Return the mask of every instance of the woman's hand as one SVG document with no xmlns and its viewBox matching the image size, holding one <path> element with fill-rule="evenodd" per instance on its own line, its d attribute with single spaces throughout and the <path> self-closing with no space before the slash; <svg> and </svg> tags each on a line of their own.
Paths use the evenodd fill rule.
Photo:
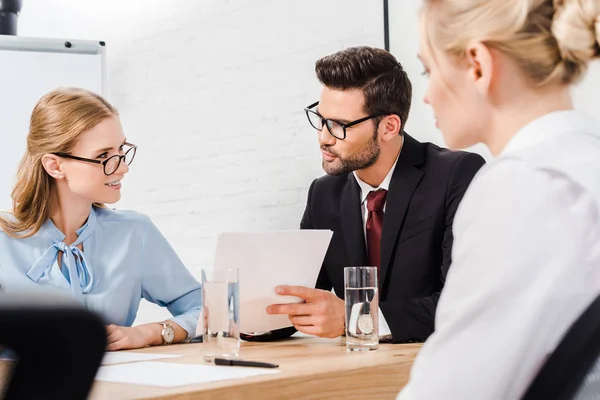
<svg viewBox="0 0 600 400">
<path fill-rule="evenodd" d="M 162 332 L 163 328 L 162 323 L 156 322 L 130 327 L 125 327 L 111 324 L 107 326 L 108 342 L 107 350 L 110 351 L 132 349 L 142 348 L 147 346 L 160 345 L 163 343 Z M 168 321 L 175 333 L 173 343 L 179 343 L 184 341 L 188 335 L 186 330 L 176 323 L 172 321 Z"/>
<path fill-rule="evenodd" d="M 156 328 L 150 327 L 147 325 L 142 325 L 134 327 L 125 327 L 114 325 L 107 325 L 108 343 L 107 350 L 110 351 L 142 348 L 153 344 L 160 335 L 161 328 L 159 324 L 155 324 Z"/>
</svg>

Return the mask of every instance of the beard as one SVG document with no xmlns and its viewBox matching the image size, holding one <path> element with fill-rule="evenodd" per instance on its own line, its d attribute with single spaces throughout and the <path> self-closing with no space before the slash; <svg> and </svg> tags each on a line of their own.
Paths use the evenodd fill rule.
<svg viewBox="0 0 600 400">
<path fill-rule="evenodd" d="M 347 157 L 343 157 L 334 151 L 329 147 L 324 146 L 322 149 L 337 157 L 333 162 L 322 161 L 322 166 L 324 170 L 328 175 L 337 176 L 347 175 L 351 172 L 367 168 L 373 165 L 378 160 L 380 153 L 380 147 L 377 141 L 378 136 L 377 129 L 375 129 L 373 136 L 362 146 L 356 151 Z"/>
</svg>

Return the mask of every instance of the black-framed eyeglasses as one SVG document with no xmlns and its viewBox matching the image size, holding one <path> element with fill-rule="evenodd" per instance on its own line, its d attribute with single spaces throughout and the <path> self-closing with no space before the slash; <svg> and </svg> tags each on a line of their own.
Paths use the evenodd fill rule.
<svg viewBox="0 0 600 400">
<path fill-rule="evenodd" d="M 361 123 L 370 119 L 385 115 L 389 115 L 389 113 L 379 113 L 367 116 L 348 123 L 344 123 L 331 119 L 324 118 L 312 109 L 319 104 L 318 100 L 304 109 L 311 126 L 320 132 L 325 125 L 330 134 L 337 139 L 342 140 L 346 139 L 346 129 Z"/>
<path fill-rule="evenodd" d="M 130 165 L 135 157 L 137 146 L 126 142 L 124 145 L 126 146 L 130 146 L 123 155 L 114 155 L 103 161 L 98 160 L 79 157 L 64 153 L 53 153 L 54 155 L 75 160 L 80 161 L 97 164 L 101 164 L 103 167 L 103 171 L 105 175 L 109 176 L 115 173 L 119 168 L 122 161 L 123 161 L 128 165 Z"/>
</svg>

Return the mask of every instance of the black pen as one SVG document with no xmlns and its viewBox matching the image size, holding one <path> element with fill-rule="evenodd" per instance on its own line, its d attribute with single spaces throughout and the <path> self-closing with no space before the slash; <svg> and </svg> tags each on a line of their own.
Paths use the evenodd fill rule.
<svg viewBox="0 0 600 400">
<path fill-rule="evenodd" d="M 270 363 L 251 361 L 232 359 L 214 358 L 214 364 L 224 366 L 240 366 L 249 367 L 270 368 L 278 368 L 280 365 Z"/>
</svg>

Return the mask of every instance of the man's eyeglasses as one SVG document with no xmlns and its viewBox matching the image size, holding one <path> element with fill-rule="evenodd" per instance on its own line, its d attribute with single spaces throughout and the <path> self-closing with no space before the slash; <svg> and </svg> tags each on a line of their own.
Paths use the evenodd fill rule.
<svg viewBox="0 0 600 400">
<path fill-rule="evenodd" d="M 126 142 L 124 145 L 129 147 L 123 155 L 114 155 L 103 161 L 98 160 L 79 157 L 64 153 L 54 153 L 54 155 L 75 160 L 80 161 L 97 164 L 101 164 L 105 175 L 109 176 L 115 173 L 119 168 L 122 161 L 123 161 L 128 165 L 130 165 L 135 157 L 137 146 Z"/>
<path fill-rule="evenodd" d="M 304 109 L 311 126 L 320 132 L 325 125 L 330 134 L 337 139 L 342 140 L 346 139 L 346 129 L 361 123 L 370 119 L 389 114 L 390 113 L 380 113 L 367 116 L 348 123 L 342 123 L 335 120 L 324 118 L 312 109 L 319 104 L 319 102 L 315 102 Z"/>
</svg>

